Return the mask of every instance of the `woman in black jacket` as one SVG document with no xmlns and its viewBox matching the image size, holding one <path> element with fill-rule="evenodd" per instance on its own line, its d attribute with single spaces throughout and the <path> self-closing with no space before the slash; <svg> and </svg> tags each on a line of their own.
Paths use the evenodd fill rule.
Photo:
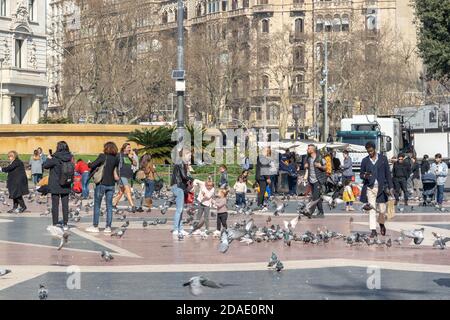
<svg viewBox="0 0 450 320">
<path fill-rule="evenodd" d="M 49 176 L 49 182 L 48 186 L 52 201 L 52 222 L 54 227 L 58 224 L 59 208 L 59 200 L 61 199 L 63 215 L 63 229 L 68 231 L 69 201 L 69 197 L 71 190 L 71 183 L 63 184 L 61 183 L 62 169 L 69 162 L 73 163 L 73 157 L 70 152 L 69 147 L 65 141 L 61 141 L 57 143 L 56 153 L 49 155 L 43 165 L 43 169 L 50 169 Z"/>
<path fill-rule="evenodd" d="M 103 233 L 111 233 L 112 220 L 113 198 L 116 182 L 119 178 L 117 172 L 116 172 L 119 165 L 119 158 L 117 157 L 118 149 L 114 142 L 107 142 L 104 146 L 103 154 L 102 152 L 95 161 L 89 164 L 91 171 L 91 177 L 95 176 L 97 170 L 102 170 L 100 181 L 94 181 L 96 184 L 94 194 L 94 207 L 93 226 L 87 228 L 86 231 L 91 232 L 98 233 L 100 229 L 98 229 L 100 213 L 100 208 L 103 197 L 105 195 L 106 207 L 106 226 Z"/>
<path fill-rule="evenodd" d="M 0 172 L 4 172 L 8 173 L 7 182 L 7 186 L 9 194 L 9 198 L 13 200 L 13 208 L 7 212 L 9 213 L 21 213 L 25 211 L 26 207 L 23 199 L 23 195 L 29 194 L 28 185 L 28 180 L 26 176 L 25 168 L 23 162 L 19 158 L 17 151 L 10 151 L 8 154 L 8 158 L 10 163 L 7 167 L 1 168 Z M 17 207 L 20 205 L 20 208 Z"/>
</svg>

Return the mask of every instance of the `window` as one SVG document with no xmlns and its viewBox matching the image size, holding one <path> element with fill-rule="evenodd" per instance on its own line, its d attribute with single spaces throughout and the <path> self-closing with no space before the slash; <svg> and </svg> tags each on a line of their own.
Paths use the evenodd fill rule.
<svg viewBox="0 0 450 320">
<path fill-rule="evenodd" d="M 331 16 L 327 16 L 326 15 L 325 20 L 324 26 L 325 32 L 331 32 L 332 30 L 332 26 L 331 22 L 332 20 Z"/>
<path fill-rule="evenodd" d="M 304 20 L 301 18 L 299 18 L 295 20 L 295 36 L 297 37 L 302 33 L 304 32 Z"/>
<path fill-rule="evenodd" d="M 178 9 L 175 9 L 174 12 L 174 21 L 177 21 L 177 15 L 178 17 L 177 10 Z"/>
<path fill-rule="evenodd" d="M 6 11 L 7 13 L 6 6 L 6 0 L 0 0 L 0 16 L 6 16 Z"/>
<path fill-rule="evenodd" d="M 303 66 L 304 62 L 304 47 L 296 47 L 294 48 L 293 57 L 293 65 L 296 66 Z"/>
<path fill-rule="evenodd" d="M 200 4 L 198 6 L 197 4 L 196 12 L 196 16 L 199 17 L 202 15 L 202 8 Z"/>
<path fill-rule="evenodd" d="M 162 15 L 162 23 L 164 24 L 168 22 L 168 14 L 165 10 Z"/>
<path fill-rule="evenodd" d="M 304 75 L 300 74 L 298 75 L 296 75 L 294 79 L 293 92 L 294 95 L 303 95 L 304 93 Z"/>
<path fill-rule="evenodd" d="M 349 16 L 346 14 L 345 14 L 342 16 L 341 25 L 342 23 L 341 30 L 344 32 L 348 32 L 349 30 Z"/>
<path fill-rule="evenodd" d="M 261 21 L 262 31 L 264 33 L 269 33 L 269 20 L 267 19 L 265 19 Z"/>
<path fill-rule="evenodd" d="M 249 0 L 243 0 L 243 8 L 248 8 L 249 6 Z"/>
<path fill-rule="evenodd" d="M 333 19 L 333 32 L 340 32 L 341 30 L 341 20 L 339 15 L 335 15 Z"/>
<path fill-rule="evenodd" d="M 258 0 L 258 4 L 263 5 L 268 4 L 268 0 Z"/>
<path fill-rule="evenodd" d="M 222 11 L 227 11 L 227 1 L 222 1 Z"/>
<path fill-rule="evenodd" d="M 279 120 L 279 107 L 276 105 L 270 105 L 268 108 L 267 116 L 268 120 Z"/>
<path fill-rule="evenodd" d="M 232 10 L 234 10 L 238 9 L 238 0 L 232 0 Z"/>
<path fill-rule="evenodd" d="M 20 68 L 22 68 L 22 52 L 23 40 L 17 39 L 15 41 L 15 67 Z"/>
<path fill-rule="evenodd" d="M 324 26 L 324 22 L 322 16 L 318 16 L 316 20 L 316 32 L 323 32 Z"/>
<path fill-rule="evenodd" d="M 263 75 L 261 79 L 261 89 L 269 89 L 269 76 L 267 75 Z"/>
<path fill-rule="evenodd" d="M 29 19 L 31 21 L 35 21 L 35 11 L 34 13 L 35 1 L 33 0 L 29 0 L 28 3 Z"/>
<path fill-rule="evenodd" d="M 293 0 L 293 3 L 296 4 L 300 4 L 304 3 L 304 0 Z"/>
<path fill-rule="evenodd" d="M 265 64 L 269 63 L 269 48 L 267 47 L 263 47 L 261 48 L 260 59 L 260 63 Z"/>
<path fill-rule="evenodd" d="M 188 11 L 186 6 L 183 11 L 183 20 L 186 20 L 188 15 Z"/>
</svg>

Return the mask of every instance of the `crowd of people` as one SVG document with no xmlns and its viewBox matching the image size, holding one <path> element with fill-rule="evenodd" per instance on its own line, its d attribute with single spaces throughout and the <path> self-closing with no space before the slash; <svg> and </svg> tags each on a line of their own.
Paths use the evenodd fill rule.
<svg viewBox="0 0 450 320">
<path fill-rule="evenodd" d="M 422 200 L 420 189 L 425 177 L 436 180 L 435 201 L 437 206 L 442 206 L 448 169 L 440 154 L 436 154 L 431 164 L 428 156 L 424 156 L 420 164 L 413 155 L 400 153 L 396 158 L 390 159 L 376 151 L 375 145 L 370 142 L 365 145 L 368 155 L 362 160 L 359 175 L 362 180 L 362 189 L 356 184 L 353 164 L 348 151 L 343 151 L 343 162 L 339 160 L 333 150 L 318 150 L 314 144 L 308 145 L 306 156 L 300 156 L 288 149 L 276 160 L 270 147 L 263 148 L 253 167 L 248 158 L 244 159 L 241 172 L 232 186 L 229 182 L 228 168 L 225 164 L 219 167 L 219 177 L 216 186 L 211 175 L 204 182 L 190 176 L 190 151 L 181 151 L 179 161 L 174 163 L 170 180 L 170 189 L 175 199 L 173 235 L 187 235 L 183 229 L 182 214 L 186 203 L 192 202 L 197 188 L 198 210 L 196 220 L 204 219 L 208 231 L 211 208 L 215 208 L 217 221 L 215 235 L 223 228 L 227 228 L 228 210 L 228 196 L 231 191 L 235 194 L 235 206 L 244 208 L 248 202 L 248 194 L 254 191 L 258 208 L 263 211 L 268 210 L 268 200 L 281 189 L 280 174 L 287 180 L 287 195 L 299 195 L 299 189 L 302 195 L 309 195 L 315 205 L 312 209 L 310 218 L 316 209 L 318 218 L 324 218 L 324 209 L 321 199 L 325 193 L 334 193 L 345 201 L 345 211 L 354 211 L 353 204 L 356 200 L 370 204 L 369 223 L 373 236 L 377 235 L 377 221 L 382 235 L 386 230 L 384 226 L 387 201 L 393 197 L 397 205 L 401 198 L 406 206 L 410 199 Z M 153 203 L 152 199 L 157 176 L 156 167 L 149 153 L 140 158 L 127 142 L 119 149 L 113 141 L 105 143 L 102 153 L 92 162 L 74 158 L 67 143 L 59 141 L 54 154 L 51 149 L 46 156 L 40 147 L 34 150 L 27 168 L 14 150 L 8 153 L 9 165 L 0 169 L 8 174 L 7 185 L 9 196 L 13 201 L 13 208 L 7 212 L 21 213 L 27 209 L 23 196 L 29 193 L 26 169 L 30 170 L 33 184 L 41 194 L 51 194 L 52 229 L 61 223 L 59 219 L 59 202 L 62 206 L 62 228 L 68 231 L 69 195 L 73 192 L 79 193 L 82 199 L 89 199 L 89 183 L 94 182 L 94 211 L 92 225 L 85 230 L 89 232 L 99 233 L 101 205 L 104 197 L 106 205 L 106 222 L 103 233 L 111 233 L 113 211 L 125 195 L 132 212 L 144 212 L 143 205 L 150 212 Z M 137 206 L 133 198 L 133 184 L 135 180 L 142 181 L 145 188 L 143 204 Z M 254 169 L 254 182 L 250 180 L 250 172 Z M 44 176 L 44 170 L 48 170 L 48 176 Z"/>
</svg>

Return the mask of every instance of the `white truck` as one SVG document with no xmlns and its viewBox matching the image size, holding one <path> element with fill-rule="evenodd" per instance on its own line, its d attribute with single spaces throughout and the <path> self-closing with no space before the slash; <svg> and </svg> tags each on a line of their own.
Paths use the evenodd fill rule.
<svg viewBox="0 0 450 320">
<path fill-rule="evenodd" d="M 341 130 L 337 132 L 337 141 L 340 142 L 364 146 L 369 141 L 374 142 L 378 151 L 384 154 L 389 159 L 397 155 L 403 148 L 403 142 L 402 127 L 399 119 L 392 117 L 385 117 L 373 115 L 355 115 L 351 118 L 345 118 L 341 120 Z M 358 172 L 363 158 L 367 156 L 367 153 L 362 153 L 350 152 L 350 156 L 352 160 L 354 172 Z M 336 156 L 343 162 L 343 156 L 340 151 Z"/>
<path fill-rule="evenodd" d="M 434 158 L 435 154 L 440 153 L 445 160 L 450 158 L 450 132 L 428 132 L 424 133 L 416 132 L 414 134 L 414 148 L 416 155 L 418 159 L 422 159 L 425 154 L 429 156 L 432 160 Z"/>
</svg>

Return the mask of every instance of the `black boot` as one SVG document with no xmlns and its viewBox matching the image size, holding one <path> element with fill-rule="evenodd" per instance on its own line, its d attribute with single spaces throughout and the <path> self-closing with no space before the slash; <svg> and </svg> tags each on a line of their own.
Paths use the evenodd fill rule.
<svg viewBox="0 0 450 320">
<path fill-rule="evenodd" d="M 14 213 L 15 211 L 18 207 L 18 205 L 14 205 L 12 209 L 8 210 L 7 213 Z"/>
<path fill-rule="evenodd" d="M 384 224 L 380 224 L 380 232 L 382 236 L 385 236 L 386 234 L 386 229 Z"/>
</svg>

